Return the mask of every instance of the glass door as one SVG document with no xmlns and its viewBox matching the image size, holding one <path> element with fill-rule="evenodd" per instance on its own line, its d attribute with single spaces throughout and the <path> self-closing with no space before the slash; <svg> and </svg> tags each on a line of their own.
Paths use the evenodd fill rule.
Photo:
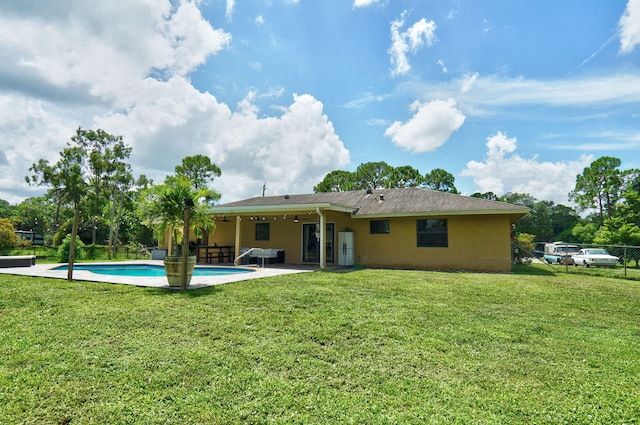
<svg viewBox="0 0 640 425">
<path fill-rule="evenodd" d="M 319 224 L 315 223 L 303 223 L 303 262 L 320 262 L 320 245 Z M 326 223 L 325 243 L 326 255 L 325 259 L 327 263 L 334 263 L 334 223 Z"/>
</svg>

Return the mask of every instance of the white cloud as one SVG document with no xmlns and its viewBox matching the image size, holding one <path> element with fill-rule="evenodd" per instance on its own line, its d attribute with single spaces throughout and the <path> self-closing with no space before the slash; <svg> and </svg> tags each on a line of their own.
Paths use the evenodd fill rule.
<svg viewBox="0 0 640 425">
<path fill-rule="evenodd" d="M 161 179 L 175 167 L 183 157 L 199 153 L 207 154 L 222 170 L 222 175 L 214 185 L 223 195 L 224 202 L 258 195 L 265 180 L 270 194 L 309 192 L 328 172 L 342 167 L 349 163 L 349 153 L 335 132 L 332 124 L 323 113 L 323 104 L 310 95 L 296 95 L 291 103 L 280 116 L 259 117 L 260 109 L 252 102 L 260 96 L 251 91 L 234 112 L 207 93 L 201 93 L 190 87 L 187 81 L 177 78 L 166 83 L 151 80 L 145 93 L 138 94 L 140 101 L 134 109 L 105 118 L 98 123 L 101 128 L 123 128 L 134 146 L 132 158 L 139 166 L 140 171 L 155 179 Z"/>
<path fill-rule="evenodd" d="M 453 100 L 437 100 L 425 103 L 415 102 L 411 105 L 411 110 L 414 114 L 409 121 L 404 123 L 397 121 L 385 130 L 385 136 L 391 137 L 394 144 L 404 149 L 414 152 L 423 152 L 434 151 L 448 140 L 452 133 L 458 130 L 464 122 L 465 116 L 457 109 Z"/>
<path fill-rule="evenodd" d="M 619 21 L 620 33 L 620 53 L 631 53 L 640 42 L 640 0 L 628 0 L 628 1 L 625 11 Z"/>
<path fill-rule="evenodd" d="M 640 74 L 617 74 L 602 76 L 542 81 L 523 78 L 504 78 L 494 75 L 483 77 L 476 73 L 450 80 L 448 84 L 407 82 L 401 86 L 401 91 L 414 95 L 418 93 L 428 94 L 428 99 L 455 98 L 461 110 L 470 115 L 485 114 L 490 108 L 517 105 L 542 105 L 558 107 L 565 106 L 587 106 L 617 104 L 632 104 L 640 102 Z"/>
<path fill-rule="evenodd" d="M 405 74 L 410 71 L 411 67 L 407 55 L 410 50 L 414 54 L 425 44 L 429 46 L 434 42 L 435 36 L 436 24 L 432 21 L 428 21 L 424 18 L 415 23 L 404 32 L 401 31 L 405 24 L 405 18 L 408 12 L 404 11 L 399 20 L 394 20 L 391 24 L 391 38 L 392 44 L 389 50 L 390 58 L 392 66 L 392 75 L 396 76 Z"/>
<path fill-rule="evenodd" d="M 474 184 L 479 192 L 493 192 L 499 195 L 509 192 L 529 194 L 539 200 L 547 200 L 567 205 L 568 193 L 575 188 L 575 179 L 595 158 L 591 155 L 583 155 L 576 161 L 539 162 L 537 156 L 526 159 L 515 153 L 517 148 L 517 139 L 508 137 L 502 131 L 487 138 L 487 151 L 484 162 L 469 161 L 459 175 L 463 176 L 472 177 Z"/>
<path fill-rule="evenodd" d="M 0 96 L 0 141 L 0 151 L 7 161 L 0 161 L 0 198 L 14 204 L 29 196 L 36 196 L 43 192 L 42 188 L 32 187 L 27 186 L 24 179 L 29 173 L 27 169 L 41 158 L 54 160 L 65 145 L 77 124 L 74 120 L 59 116 L 59 111 L 52 110 L 46 104 L 41 101 L 14 95 Z"/>
<path fill-rule="evenodd" d="M 37 8 L 27 11 L 28 16 L 14 16 L 7 14 L 0 15 L 0 43 L 3 47 L 0 59 L 0 74 L 5 75 L 10 84 L 18 80 L 23 91 L 34 90 L 53 92 L 78 92 L 76 99 L 119 103 L 132 101 L 126 95 L 131 88 L 148 75 L 165 78 L 175 75 L 186 75 L 205 62 L 209 56 L 220 51 L 230 43 L 231 36 L 223 31 L 214 29 L 205 21 L 195 3 L 184 1 L 173 9 L 169 1 L 148 2 L 141 0 L 128 2 L 125 9 L 119 2 L 76 2 L 71 10 L 66 2 L 49 2 L 52 8 L 69 9 L 67 14 L 49 16 Z"/>
<path fill-rule="evenodd" d="M 235 0 L 226 0 L 226 4 L 225 17 L 228 21 L 232 21 L 233 11 L 234 13 Z"/>
<path fill-rule="evenodd" d="M 255 24 L 259 26 L 264 24 L 265 22 L 265 20 L 263 16 L 262 15 L 258 15 L 255 19 Z"/>
<path fill-rule="evenodd" d="M 233 114 L 219 143 L 208 145 L 211 157 L 217 160 L 224 173 L 219 183 L 222 193 L 233 199 L 259 195 L 262 185 L 266 180 L 269 194 L 296 193 L 308 192 L 330 171 L 341 168 L 349 163 L 349 153 L 335 132 L 332 124 L 324 114 L 322 103 L 309 94 L 294 95 L 294 101 L 280 117 L 257 118 L 257 111 L 250 109 L 242 113 Z M 237 190 L 237 185 L 241 186 L 245 190 Z"/>
<path fill-rule="evenodd" d="M 437 62 L 441 67 L 443 73 L 448 73 L 448 69 L 442 60 L 438 60 Z"/>
<path fill-rule="evenodd" d="M 369 92 L 367 92 L 362 94 L 359 98 L 353 100 L 347 103 L 344 107 L 348 109 L 360 109 L 364 108 L 368 104 L 373 103 L 377 103 L 381 102 L 389 97 L 391 95 L 375 95 Z"/>
<path fill-rule="evenodd" d="M 381 0 L 354 0 L 353 6 L 354 8 L 371 6 L 372 5 L 379 2 Z"/>
<path fill-rule="evenodd" d="M 0 6 L 0 77 L 0 198 L 14 203 L 43 191 L 26 186 L 24 178 L 31 163 L 41 158 L 54 161 L 77 127 L 98 128 L 121 136 L 133 149 L 131 158 L 134 174 L 145 174 L 156 181 L 163 180 L 185 156 L 206 153 L 222 168 L 223 175 L 214 186 L 223 193 L 223 200 L 233 200 L 257 194 L 266 180 L 269 192 L 307 192 L 330 171 L 341 168 L 349 162 L 349 154 L 323 110 L 322 102 L 307 94 L 297 96 L 274 117 L 260 112 L 254 101 L 282 97 L 284 89 L 277 86 L 265 93 L 250 92 L 234 111 L 211 94 L 197 90 L 190 81 L 190 73 L 209 58 L 229 45 L 232 36 L 214 27 L 201 16 L 197 1 L 128 0 L 125 8 L 121 2 L 87 2 L 80 0 L 52 1 L 34 8 L 9 5 Z"/>
</svg>

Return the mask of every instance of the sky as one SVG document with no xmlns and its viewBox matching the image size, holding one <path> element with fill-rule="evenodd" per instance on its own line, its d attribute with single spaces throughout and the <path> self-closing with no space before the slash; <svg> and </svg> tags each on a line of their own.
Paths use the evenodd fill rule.
<svg viewBox="0 0 640 425">
<path fill-rule="evenodd" d="M 621 158 L 623 169 L 640 168 L 640 0 L 116 0 L 0 0 L 0 198 L 15 204 L 44 192 L 44 188 L 28 186 L 24 179 L 31 164 L 42 158 L 55 163 L 77 128 L 100 129 L 119 136 L 133 149 L 130 160 L 134 173 L 161 182 L 187 155 L 206 154 L 223 170 L 212 186 L 222 194 L 221 202 L 265 195 L 308 193 L 332 170 L 354 171 L 361 163 L 383 161 L 392 166 L 410 165 L 425 174 L 438 167 L 452 173 L 459 192 L 527 193 L 539 200 L 571 205 L 567 198 L 582 170 L 601 155 Z"/>
</svg>

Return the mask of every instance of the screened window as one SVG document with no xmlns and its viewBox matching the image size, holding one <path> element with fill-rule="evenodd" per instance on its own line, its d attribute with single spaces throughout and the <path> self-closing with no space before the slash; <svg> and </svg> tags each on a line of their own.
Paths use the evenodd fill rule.
<svg viewBox="0 0 640 425">
<path fill-rule="evenodd" d="M 256 233 L 255 240 L 259 241 L 260 240 L 269 240 L 270 238 L 270 223 L 256 223 Z"/>
<path fill-rule="evenodd" d="M 417 220 L 417 247 L 448 247 L 448 225 L 446 219 L 429 219 L 427 220 Z"/>
<path fill-rule="evenodd" d="M 370 223 L 370 234 L 388 234 L 389 232 L 389 220 L 371 220 Z"/>
</svg>

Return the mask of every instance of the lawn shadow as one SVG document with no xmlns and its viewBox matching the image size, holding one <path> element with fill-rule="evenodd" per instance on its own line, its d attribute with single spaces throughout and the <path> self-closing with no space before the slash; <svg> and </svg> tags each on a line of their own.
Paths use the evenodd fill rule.
<svg viewBox="0 0 640 425">
<path fill-rule="evenodd" d="M 197 288 L 189 288 L 186 292 L 182 292 L 180 288 L 176 288 L 162 287 L 164 288 L 150 287 L 146 288 L 148 293 L 151 295 L 161 296 L 174 295 L 185 295 L 191 298 L 201 297 L 204 296 L 211 295 L 217 292 L 221 292 L 221 285 L 212 286 Z"/>
<path fill-rule="evenodd" d="M 556 270 L 553 266 L 546 264 L 543 263 L 539 264 L 520 264 L 516 265 L 513 274 L 532 275 L 551 276 L 556 275 L 559 270 Z"/>
</svg>

